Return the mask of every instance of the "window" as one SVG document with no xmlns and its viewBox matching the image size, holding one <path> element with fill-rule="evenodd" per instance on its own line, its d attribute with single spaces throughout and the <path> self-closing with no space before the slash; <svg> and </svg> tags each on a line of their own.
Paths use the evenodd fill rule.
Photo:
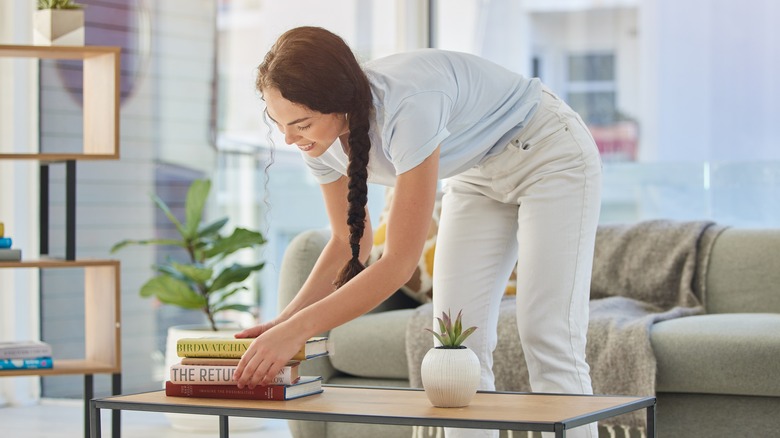
<svg viewBox="0 0 780 438">
<path fill-rule="evenodd" d="M 780 41 L 772 24 L 780 19 L 780 9 L 773 0 L 758 0 L 747 3 L 734 0 L 703 4 L 665 0 L 625 0 L 610 2 L 595 0 L 492 0 L 435 0 L 432 19 L 435 47 L 475 53 L 522 74 L 538 76 L 582 115 L 599 147 L 604 164 L 604 175 L 601 220 L 605 222 L 628 222 L 652 218 L 709 219 L 728 225 L 751 227 L 772 227 L 780 225 L 780 156 L 775 127 L 780 115 Z"/>
</svg>

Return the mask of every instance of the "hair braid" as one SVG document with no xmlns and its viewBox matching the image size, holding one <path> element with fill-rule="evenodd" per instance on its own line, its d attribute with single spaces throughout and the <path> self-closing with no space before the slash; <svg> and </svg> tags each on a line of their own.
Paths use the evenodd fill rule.
<svg viewBox="0 0 780 438">
<path fill-rule="evenodd" d="M 257 87 L 261 94 L 265 88 L 276 88 L 287 99 L 324 114 L 347 114 L 350 133 L 346 147 L 349 160 L 347 169 L 348 185 L 348 206 L 347 219 L 351 257 L 334 280 L 334 285 L 339 288 L 365 268 L 360 260 L 360 243 L 366 224 L 367 184 L 370 143 L 369 130 L 372 107 L 372 98 L 368 80 L 351 49 L 340 37 L 322 28 L 305 26 L 286 31 L 275 43 L 258 68 Z"/>
<path fill-rule="evenodd" d="M 360 242 L 365 230 L 366 220 L 366 209 L 368 189 L 367 182 L 370 144 L 369 131 L 369 106 L 358 104 L 353 112 L 348 116 L 350 130 L 348 151 L 349 163 L 347 168 L 348 184 L 348 215 L 347 222 L 350 233 L 349 240 L 351 252 L 351 257 L 336 277 L 334 284 L 337 288 L 343 285 L 352 278 L 361 272 L 365 267 L 360 259 Z M 357 101 L 371 102 L 361 98 L 358 92 Z M 368 85 L 366 81 L 366 90 Z"/>
</svg>

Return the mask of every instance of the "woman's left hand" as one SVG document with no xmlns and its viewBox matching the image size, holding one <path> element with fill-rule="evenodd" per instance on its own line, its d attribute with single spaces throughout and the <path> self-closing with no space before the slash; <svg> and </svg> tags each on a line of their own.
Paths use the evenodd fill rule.
<svg viewBox="0 0 780 438">
<path fill-rule="evenodd" d="M 253 388 L 258 385 L 268 385 L 280 371 L 300 349 L 305 343 L 307 338 L 300 335 L 300 331 L 290 327 L 285 322 L 267 330 L 255 339 L 243 355 L 234 373 L 234 377 L 239 388 L 248 387 Z"/>
</svg>

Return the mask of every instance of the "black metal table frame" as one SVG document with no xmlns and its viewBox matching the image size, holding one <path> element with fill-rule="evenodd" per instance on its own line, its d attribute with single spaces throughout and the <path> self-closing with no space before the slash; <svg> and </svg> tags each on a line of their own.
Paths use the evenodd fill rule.
<svg viewBox="0 0 780 438">
<path fill-rule="evenodd" d="M 272 409 L 250 408 L 230 408 L 213 406 L 165 405 L 153 403 L 123 402 L 108 397 L 90 400 L 90 429 L 92 438 L 101 438 L 101 426 L 100 409 L 193 414 L 200 415 L 215 415 L 219 417 L 219 438 L 229 438 L 229 424 L 228 420 L 229 416 L 242 417 L 269 418 L 289 420 L 322 421 L 394 425 L 468 428 L 554 432 L 556 438 L 565 438 L 567 430 L 604 419 L 643 409 L 647 409 L 647 438 L 656 438 L 655 397 L 644 397 L 630 403 L 553 423 L 545 422 L 532 422 L 450 419 L 404 416 L 406 417 L 368 415 L 327 412 L 306 412 Z M 322 385 L 326 388 L 340 385 Z M 406 388 L 405 390 L 417 391 L 419 390 Z M 369 387 L 358 387 L 364 389 Z"/>
</svg>

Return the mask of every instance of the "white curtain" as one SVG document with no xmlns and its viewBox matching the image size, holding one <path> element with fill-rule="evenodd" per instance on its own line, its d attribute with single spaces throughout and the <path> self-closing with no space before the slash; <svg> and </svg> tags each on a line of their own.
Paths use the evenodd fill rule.
<svg viewBox="0 0 780 438">
<path fill-rule="evenodd" d="M 0 151 L 29 151 L 37 149 L 37 62 L 33 60 L 13 60 L 5 58 L 0 60 L 0 93 L 3 97 L 0 101 Z M 37 162 L 26 160 L 16 161 L 0 161 L 0 221 L 5 223 L 6 234 L 13 238 L 15 247 L 24 248 L 23 253 L 24 258 L 35 257 L 33 251 L 38 248 L 37 216 L 38 170 Z M 39 338 L 38 279 L 35 269 L 1 269 L 0 274 L 0 340 L 16 340 L 35 339 Z M 0 5 L 0 44 L 30 44 L 32 39 L 31 25 L 34 2 L 2 1 Z M 40 394 L 38 377 L 26 377 L 12 378 L 0 378 L 0 406 L 7 404 L 27 404 L 35 402 Z"/>
</svg>

